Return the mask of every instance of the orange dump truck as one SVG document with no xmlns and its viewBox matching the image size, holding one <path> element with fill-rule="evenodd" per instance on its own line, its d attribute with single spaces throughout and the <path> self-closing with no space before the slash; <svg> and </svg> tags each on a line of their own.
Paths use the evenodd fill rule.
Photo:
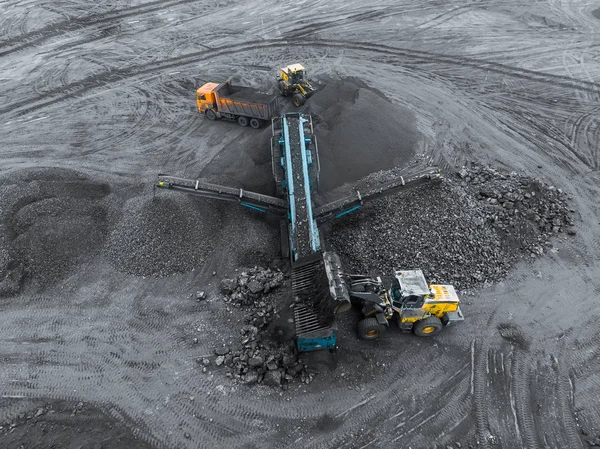
<svg viewBox="0 0 600 449">
<path fill-rule="evenodd" d="M 224 119 L 224 120 L 237 121 L 240 126 L 250 126 L 255 129 L 260 128 L 264 122 L 268 121 L 278 113 L 278 96 L 259 93 L 248 87 L 232 86 L 229 82 L 220 83 L 208 82 L 197 89 L 196 98 L 199 112 L 204 114 L 210 120 Z"/>
</svg>

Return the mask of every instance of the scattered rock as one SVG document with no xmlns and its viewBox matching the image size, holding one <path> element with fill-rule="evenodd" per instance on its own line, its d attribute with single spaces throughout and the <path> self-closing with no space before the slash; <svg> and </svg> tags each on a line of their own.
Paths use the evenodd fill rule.
<svg viewBox="0 0 600 449">
<path fill-rule="evenodd" d="M 221 366 L 225 361 L 225 357 L 223 356 L 218 356 L 215 361 L 216 366 Z"/>
<path fill-rule="evenodd" d="M 265 375 L 263 380 L 263 384 L 268 386 L 279 387 L 281 386 L 281 374 L 278 370 L 276 371 L 268 371 Z"/>
<path fill-rule="evenodd" d="M 223 346 L 221 347 L 219 347 L 214 350 L 215 354 L 219 356 L 223 356 L 229 353 L 230 352 L 230 348 Z"/>
<path fill-rule="evenodd" d="M 220 230 L 220 216 L 217 205 L 207 202 L 199 209 L 194 199 L 187 195 L 156 195 L 151 197 L 135 197 L 127 201 L 123 207 L 123 212 L 107 240 L 104 251 L 113 265 L 117 270 L 139 276 L 164 276 L 191 271 L 202 266 L 213 250 L 214 235 Z"/>
<path fill-rule="evenodd" d="M 197 301 L 201 301 L 205 299 L 206 299 L 206 293 L 203 291 L 198 291 L 196 294 L 196 299 Z"/>
<path fill-rule="evenodd" d="M 244 376 L 244 382 L 249 385 L 256 384 L 258 381 L 258 373 L 254 372 L 256 371 L 251 371 Z"/>
<path fill-rule="evenodd" d="M 255 295 L 263 291 L 264 286 L 256 280 L 254 279 L 248 283 L 247 287 L 250 292 L 250 293 Z"/>
<path fill-rule="evenodd" d="M 222 281 L 221 279 L 220 287 L 221 291 L 225 294 L 229 294 L 233 292 L 236 288 L 238 284 L 236 279 L 223 279 Z"/>
<path fill-rule="evenodd" d="M 262 358 L 260 357 L 253 357 L 248 360 L 248 365 L 255 368 L 258 367 L 262 366 L 264 362 Z"/>
<path fill-rule="evenodd" d="M 226 367 L 226 376 L 248 385 L 259 383 L 286 388 L 288 383 L 297 379 L 304 382 L 315 374 L 307 375 L 293 342 L 283 338 L 283 331 L 278 332 L 280 326 L 269 326 L 279 316 L 277 306 L 282 302 L 277 291 L 287 280 L 280 268 L 265 268 L 256 266 L 246 270 L 236 270 L 236 277 L 221 280 L 221 290 L 224 294 L 225 303 L 244 310 L 244 324 L 240 331 L 239 344 L 235 344 L 230 348 L 221 347 L 214 350 L 218 357 L 215 363 Z"/>
</svg>

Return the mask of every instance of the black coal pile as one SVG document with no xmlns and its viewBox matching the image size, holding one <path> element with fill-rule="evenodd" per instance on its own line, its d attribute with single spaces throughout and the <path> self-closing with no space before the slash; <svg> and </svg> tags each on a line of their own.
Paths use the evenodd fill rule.
<svg viewBox="0 0 600 449">
<path fill-rule="evenodd" d="M 462 290 L 501 280 L 516 261 L 524 257 L 535 257 L 541 255 L 552 245 L 551 238 L 561 233 L 574 234 L 572 212 L 567 203 L 567 195 L 559 189 L 514 173 L 505 173 L 491 168 L 474 165 L 448 177 L 441 184 L 425 185 L 400 195 L 383 199 L 366 206 L 362 212 L 348 218 L 333 227 L 329 240 L 330 244 L 340 255 L 347 271 L 389 274 L 395 269 L 421 268 L 432 283 L 452 283 Z M 389 173 L 381 172 L 370 177 L 363 184 L 373 186 L 379 177 L 383 183 L 389 177 Z"/>
<path fill-rule="evenodd" d="M 259 309 L 264 306 L 260 305 L 261 298 L 272 290 L 279 288 L 284 283 L 285 277 L 281 270 L 268 268 L 255 267 L 247 271 L 243 271 L 235 278 L 227 279 L 223 279 L 220 284 L 221 291 L 225 295 L 225 301 L 240 306 L 248 306 Z"/>
<path fill-rule="evenodd" d="M 350 77 L 341 80 L 337 79 L 323 78 L 318 93 L 312 97 L 306 106 L 313 115 L 313 120 L 318 141 L 321 172 L 319 185 L 322 191 L 329 191 L 347 183 L 352 183 L 373 172 L 402 164 L 412 158 L 419 136 L 414 115 L 410 110 L 392 102 L 381 92 L 367 85 L 360 79 Z"/>
<path fill-rule="evenodd" d="M 222 347 L 215 350 L 216 358 L 213 363 L 217 366 L 226 366 L 227 376 L 249 385 L 262 384 L 286 389 L 288 384 L 296 380 L 307 383 L 311 381 L 315 373 L 308 370 L 299 357 L 294 345 L 279 326 L 273 325 L 280 316 L 277 305 L 281 303 L 281 288 L 287 281 L 283 273 L 277 269 L 256 267 L 240 273 L 236 278 L 222 279 L 221 288 L 226 302 L 245 310 L 245 325 L 241 328 L 239 344 L 233 348 Z M 212 362 L 208 359 L 202 359 L 198 361 L 204 365 L 204 371 Z"/>
<path fill-rule="evenodd" d="M 84 175 L 75 171 L 55 168 L 16 171 L 4 177 L 0 183 L 0 295 L 9 295 L 17 293 L 25 281 L 43 288 L 58 281 L 70 271 L 99 252 L 108 230 L 108 197 L 111 191 L 107 184 L 96 182 Z"/>
<path fill-rule="evenodd" d="M 213 244 L 220 227 L 220 215 L 214 201 L 202 200 L 186 195 L 157 195 L 153 197 L 136 197 L 125 203 L 124 212 L 108 239 L 105 249 L 105 254 L 111 261 L 117 270 L 140 276 L 147 275 L 165 276 L 190 271 L 195 268 L 201 267 L 213 249 Z"/>
</svg>

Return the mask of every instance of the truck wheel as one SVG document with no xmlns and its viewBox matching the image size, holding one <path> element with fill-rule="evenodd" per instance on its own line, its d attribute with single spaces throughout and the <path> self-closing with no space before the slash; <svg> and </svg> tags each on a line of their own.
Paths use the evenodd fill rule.
<svg viewBox="0 0 600 449">
<path fill-rule="evenodd" d="M 306 98 L 301 94 L 295 94 L 293 97 L 293 102 L 296 107 L 300 107 L 301 106 L 306 102 Z"/>
<path fill-rule="evenodd" d="M 386 326 L 378 323 L 377 319 L 373 317 L 369 317 L 362 320 L 358 322 L 357 327 L 357 334 L 360 339 L 370 340 L 377 339 L 386 330 Z"/>
<path fill-rule="evenodd" d="M 217 119 L 217 117 L 215 113 L 212 109 L 207 109 L 205 112 L 205 114 L 206 118 L 213 121 Z"/>
<path fill-rule="evenodd" d="M 437 334 L 441 331 L 443 326 L 441 321 L 438 317 L 434 316 L 430 316 L 414 324 L 413 330 L 416 335 L 422 337 L 428 337 L 433 336 Z"/>
<path fill-rule="evenodd" d="M 249 122 L 251 128 L 252 127 L 254 129 L 259 129 L 261 126 L 261 122 L 260 120 L 255 118 L 251 118 Z"/>
<path fill-rule="evenodd" d="M 278 84 L 278 88 L 281 96 L 285 97 L 286 95 L 287 97 L 287 91 L 285 87 L 285 85 L 283 81 L 279 81 Z"/>
<path fill-rule="evenodd" d="M 237 120 L 237 123 L 241 126 L 246 127 L 244 126 L 248 126 L 249 122 L 248 118 L 243 116 L 239 116 Z"/>
</svg>

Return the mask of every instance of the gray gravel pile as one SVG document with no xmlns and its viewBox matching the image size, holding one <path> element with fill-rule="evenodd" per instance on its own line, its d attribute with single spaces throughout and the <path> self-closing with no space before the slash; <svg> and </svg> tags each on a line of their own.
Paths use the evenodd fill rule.
<svg viewBox="0 0 600 449">
<path fill-rule="evenodd" d="M 0 295 L 16 294 L 24 283 L 31 283 L 43 287 L 53 284 L 75 267 L 98 253 L 106 237 L 108 226 L 108 207 L 107 196 L 111 193 L 108 185 L 94 182 L 82 174 L 69 170 L 49 168 L 43 169 L 17 171 L 3 178 L 0 184 L 0 259 Z"/>
<path fill-rule="evenodd" d="M 108 238 L 105 253 L 117 270 L 140 276 L 147 275 L 164 276 L 190 271 L 195 268 L 201 267 L 213 249 L 213 242 L 220 228 L 220 215 L 214 201 L 202 200 L 181 194 L 157 195 L 153 197 L 136 197 L 126 203 L 123 214 Z"/>
<path fill-rule="evenodd" d="M 566 201 L 566 194 L 559 189 L 513 173 L 505 173 L 489 168 L 474 166 L 446 179 L 442 184 L 421 186 L 404 194 L 376 201 L 366 206 L 363 211 L 334 225 L 328 240 L 332 247 L 338 252 L 347 271 L 389 275 L 395 269 L 421 268 L 431 283 L 452 283 L 462 290 L 501 280 L 515 262 L 523 257 L 535 257 L 544 253 L 553 235 L 564 233 L 574 234 L 572 212 Z M 365 181 L 372 187 L 378 178 L 384 183 L 389 177 L 389 173 L 381 172 Z"/>
<path fill-rule="evenodd" d="M 286 281 L 284 274 L 279 270 L 266 269 L 258 267 L 243 272 L 235 278 L 222 279 L 221 290 L 225 296 L 225 301 L 244 310 L 246 323 L 241 330 L 239 344 L 234 348 L 222 347 L 215 350 L 216 357 L 214 361 L 207 359 L 198 360 L 204 365 L 205 370 L 213 363 L 217 366 L 225 366 L 228 377 L 249 385 L 257 383 L 286 389 L 288 384 L 296 380 L 307 383 L 313 379 L 315 373 L 310 371 L 302 362 L 292 342 L 285 338 L 282 330 L 272 324 L 279 316 L 277 305 L 282 303 L 278 290 Z"/>
</svg>

